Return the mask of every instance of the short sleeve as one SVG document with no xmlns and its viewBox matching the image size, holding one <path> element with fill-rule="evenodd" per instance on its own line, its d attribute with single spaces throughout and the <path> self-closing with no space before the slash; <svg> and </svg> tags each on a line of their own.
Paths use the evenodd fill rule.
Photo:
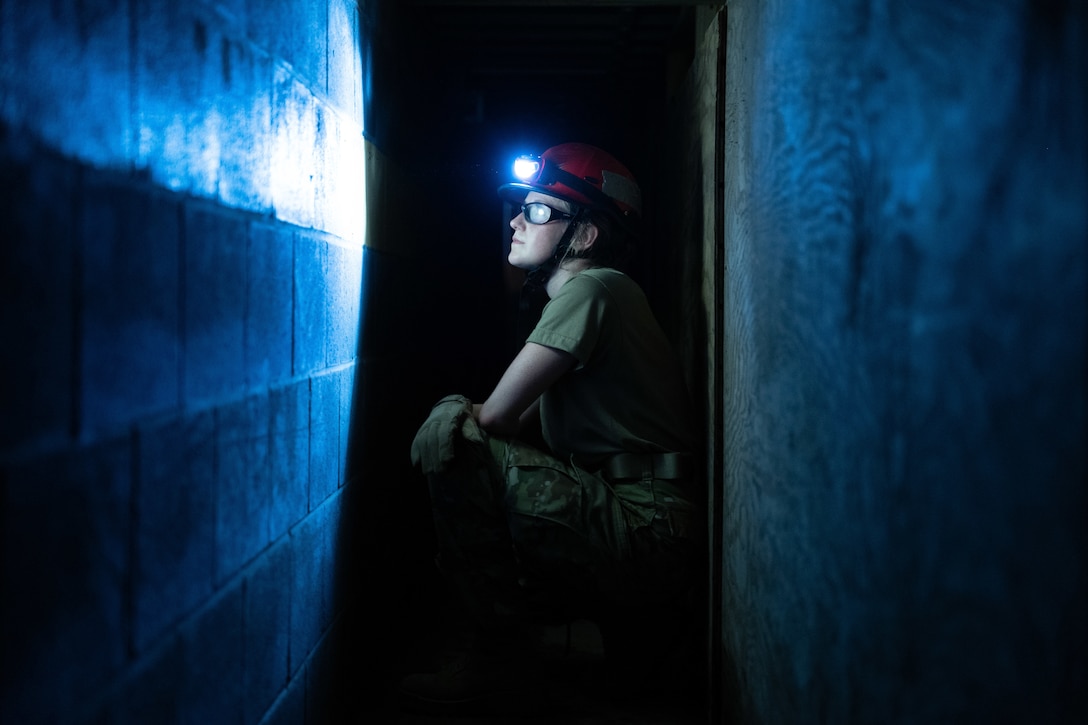
<svg viewBox="0 0 1088 725">
<path fill-rule="evenodd" d="M 562 350 L 571 354 L 583 365 L 589 361 L 600 340 L 608 314 L 608 292 L 597 280 L 587 275 L 576 275 L 564 285 L 556 295 L 546 305 L 539 321 L 527 341 Z"/>
</svg>

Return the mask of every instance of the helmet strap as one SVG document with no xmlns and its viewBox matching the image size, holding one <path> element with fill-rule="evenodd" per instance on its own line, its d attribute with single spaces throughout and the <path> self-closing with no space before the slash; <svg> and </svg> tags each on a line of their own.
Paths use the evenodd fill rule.
<svg viewBox="0 0 1088 725">
<path fill-rule="evenodd" d="M 529 272 L 525 280 L 525 286 L 534 287 L 544 287 L 560 263 L 569 256 L 568 252 L 577 225 L 587 214 L 585 208 L 579 207 L 572 218 L 549 259 Z"/>
</svg>

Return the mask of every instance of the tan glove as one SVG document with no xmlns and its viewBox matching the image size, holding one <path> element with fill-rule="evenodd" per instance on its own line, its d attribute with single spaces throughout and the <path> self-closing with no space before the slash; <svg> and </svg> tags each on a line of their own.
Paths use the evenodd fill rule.
<svg viewBox="0 0 1088 725">
<path fill-rule="evenodd" d="M 456 433 L 461 430 L 467 419 L 472 419 L 472 405 L 469 399 L 460 395 L 450 395 L 441 399 L 432 409 L 428 417 L 420 427 L 411 445 L 411 457 L 413 464 L 419 466 L 424 474 L 430 474 L 443 470 L 454 457 L 454 444 Z"/>
</svg>

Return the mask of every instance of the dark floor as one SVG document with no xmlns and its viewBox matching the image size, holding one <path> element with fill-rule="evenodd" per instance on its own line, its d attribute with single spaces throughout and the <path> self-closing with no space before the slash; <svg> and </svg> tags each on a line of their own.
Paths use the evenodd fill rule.
<svg viewBox="0 0 1088 725">
<path fill-rule="evenodd" d="M 543 628 L 538 635 L 536 649 L 543 673 L 540 695 L 533 701 L 518 702 L 497 711 L 469 714 L 426 714 L 412 711 L 402 703 L 398 703 L 396 724 L 405 725 L 431 725 L 447 723 L 464 725 L 506 723 L 514 725 L 702 725 L 707 722 L 700 683 L 671 681 L 667 674 L 653 681 L 661 686 L 648 685 L 633 693 L 617 696 L 608 685 L 610 671 L 605 661 L 600 636 L 596 626 L 584 619 L 569 624 Z M 455 631 L 421 669 L 432 670 L 464 648 L 465 638 Z"/>
</svg>

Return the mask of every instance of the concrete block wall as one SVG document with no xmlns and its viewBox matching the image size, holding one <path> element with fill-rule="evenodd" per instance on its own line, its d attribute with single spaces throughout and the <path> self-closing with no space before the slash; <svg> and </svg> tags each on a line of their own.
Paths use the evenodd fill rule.
<svg viewBox="0 0 1088 725">
<path fill-rule="evenodd" d="M 722 254 L 723 328 L 722 641 L 728 723 L 1073 723 L 1088 720 L 1085 407 L 1088 156 L 1084 3 L 879 3 L 738 0 L 727 5 Z"/>
<path fill-rule="evenodd" d="M 337 712 L 336 645 L 346 610 L 343 511 L 356 483 L 347 471 L 358 357 L 365 229 L 364 46 L 371 10 L 353 0 L 264 0 L 176 3 L 151 0 L 64 0 L 0 4 L 0 213 L 5 231 L 0 249 L 0 465 L 2 722 L 324 722 Z"/>
</svg>

